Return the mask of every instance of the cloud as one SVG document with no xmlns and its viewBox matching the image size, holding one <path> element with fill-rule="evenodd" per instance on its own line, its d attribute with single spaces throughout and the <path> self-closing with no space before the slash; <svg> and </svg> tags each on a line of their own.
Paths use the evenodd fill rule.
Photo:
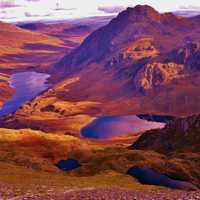
<svg viewBox="0 0 200 200">
<path fill-rule="evenodd" d="M 33 2 L 39 2 L 41 0 L 26 0 L 24 1 Z"/>
<path fill-rule="evenodd" d="M 123 6 L 112 6 L 108 7 L 100 6 L 98 8 L 99 11 L 103 11 L 105 13 L 118 13 L 124 10 L 126 8 Z"/>
<path fill-rule="evenodd" d="M 5 10 L 1 12 L 2 14 L 1 19 L 4 20 L 13 20 L 17 18 L 12 16 L 7 15 L 7 12 Z"/>
<path fill-rule="evenodd" d="M 0 4 L 0 8 L 2 9 L 13 8 L 17 7 L 21 7 L 22 6 L 14 3 L 15 2 L 5 1 L 1 1 Z"/>
<path fill-rule="evenodd" d="M 58 11 L 72 11 L 77 9 L 75 8 L 67 8 L 61 7 L 57 7 L 54 9 L 51 10 Z"/>
<path fill-rule="evenodd" d="M 87 17 L 96 16 L 105 16 L 114 15 L 118 13 L 127 7 L 133 7 L 138 4 L 147 4 L 162 12 L 171 11 L 184 10 L 200 10 L 200 0 L 176 0 L 172 1 L 160 0 L 81 0 L 21 0 L 0 0 L 0 20 L 6 17 L 10 20 L 4 20 L 8 22 L 13 22 L 30 20 L 61 20 L 66 19 Z M 3 11 L 7 11 L 7 14 L 3 13 Z M 16 19 L 11 20 L 14 17 Z"/>
<path fill-rule="evenodd" d="M 48 17 L 53 15 L 51 13 L 45 14 L 33 14 L 29 12 L 26 12 L 24 13 L 26 17 Z"/>
</svg>

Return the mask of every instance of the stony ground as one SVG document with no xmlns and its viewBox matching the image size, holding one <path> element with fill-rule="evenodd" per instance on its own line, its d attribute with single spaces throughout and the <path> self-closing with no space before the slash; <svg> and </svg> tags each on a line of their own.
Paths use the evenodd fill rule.
<svg viewBox="0 0 200 200">
<path fill-rule="evenodd" d="M 125 190 L 117 188 L 107 189 L 102 189 L 86 188 L 84 189 L 72 189 L 66 190 L 66 192 L 57 196 L 56 195 L 53 191 L 54 190 L 50 190 L 48 194 L 44 197 L 45 196 L 40 196 L 40 194 L 29 194 L 16 197 L 11 197 L 6 199 L 11 200 L 63 200 L 200 200 L 200 191 L 192 192 L 173 191 L 165 192 L 153 192 L 135 191 Z M 3 200 L 5 198 L 0 198 L 1 199 Z"/>
</svg>

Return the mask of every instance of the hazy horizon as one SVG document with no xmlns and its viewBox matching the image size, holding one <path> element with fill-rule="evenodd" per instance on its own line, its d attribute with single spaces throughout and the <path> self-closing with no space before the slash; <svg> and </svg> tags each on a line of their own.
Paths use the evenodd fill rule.
<svg viewBox="0 0 200 200">
<path fill-rule="evenodd" d="M 162 0 L 99 0 L 95 1 L 91 0 L 85 0 L 84 3 L 80 3 L 80 0 L 72 0 L 74 1 L 66 0 L 50 0 L 52 1 L 44 0 L 0 0 L 0 21 L 13 22 L 28 21 L 51 20 L 57 20 L 78 18 L 96 16 L 107 16 L 116 14 L 127 7 L 133 7 L 139 4 L 143 5 L 146 4 L 151 6 L 161 12 L 178 11 L 176 10 L 185 11 L 200 11 L 200 1 L 196 0 L 186 1 L 188 0 L 177 0 L 169 2 Z"/>
</svg>

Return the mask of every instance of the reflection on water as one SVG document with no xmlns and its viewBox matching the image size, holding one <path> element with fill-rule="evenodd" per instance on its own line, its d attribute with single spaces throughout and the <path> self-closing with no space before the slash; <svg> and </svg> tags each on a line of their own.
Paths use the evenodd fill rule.
<svg viewBox="0 0 200 200">
<path fill-rule="evenodd" d="M 81 130 L 82 136 L 89 138 L 102 139 L 104 139 L 114 137 L 131 133 L 137 133 L 152 129 L 164 127 L 165 123 L 152 122 L 145 120 L 141 119 L 134 115 L 129 115 L 131 116 L 103 116 L 98 118 L 85 127 Z"/>
<path fill-rule="evenodd" d="M 42 73 L 34 72 L 20 72 L 22 73 L 17 73 L 12 75 L 9 82 L 11 87 L 15 88 L 16 91 L 12 98 L 6 103 L 4 105 L 0 111 L 0 116 L 6 115 L 10 113 L 15 112 L 25 101 L 29 101 L 36 97 L 37 95 L 50 87 L 50 84 L 47 84 L 46 81 L 50 76 L 50 75 Z"/>
</svg>

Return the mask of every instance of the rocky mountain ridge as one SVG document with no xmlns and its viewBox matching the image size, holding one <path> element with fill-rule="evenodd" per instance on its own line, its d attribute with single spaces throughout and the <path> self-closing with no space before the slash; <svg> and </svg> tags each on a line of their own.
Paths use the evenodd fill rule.
<svg viewBox="0 0 200 200">
<path fill-rule="evenodd" d="M 186 151 L 199 152 L 200 143 L 200 115 L 195 115 L 190 117 L 177 119 L 168 123 L 167 123 L 166 127 L 160 130 L 155 130 L 149 131 L 143 134 L 136 143 L 133 144 L 133 148 L 136 149 L 144 149 L 153 150 L 164 153 L 177 152 L 184 152 Z"/>
<path fill-rule="evenodd" d="M 121 13 L 107 25 L 99 29 L 93 33 L 74 51 L 69 55 L 63 58 L 56 66 L 60 69 L 65 68 L 65 72 L 75 71 L 79 68 L 82 68 L 85 64 L 87 65 L 92 62 L 98 62 L 103 60 L 121 49 L 121 50 L 129 44 L 135 42 L 139 39 L 148 37 L 152 38 L 154 43 L 156 47 L 161 53 L 170 50 L 175 47 L 183 45 L 183 42 L 190 38 L 191 40 L 196 39 L 196 35 L 192 34 L 199 31 L 198 30 L 197 24 L 199 21 L 197 17 L 193 18 L 180 18 L 171 13 L 167 13 L 161 14 L 154 9 L 149 6 L 141 6 L 139 5 L 133 8 L 129 8 Z M 193 33 L 191 33 L 187 30 L 193 27 Z"/>
</svg>

